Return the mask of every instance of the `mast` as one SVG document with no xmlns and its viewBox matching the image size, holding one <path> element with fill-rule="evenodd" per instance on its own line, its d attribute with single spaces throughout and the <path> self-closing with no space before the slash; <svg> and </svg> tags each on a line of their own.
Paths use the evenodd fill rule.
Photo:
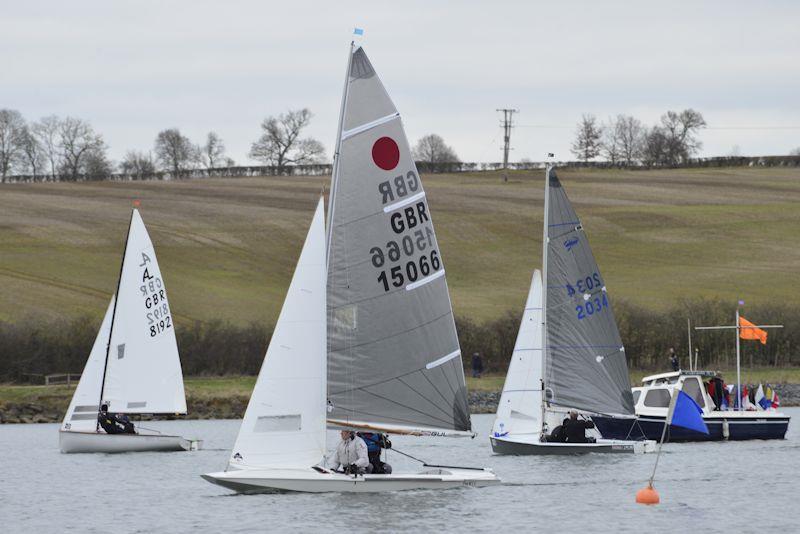
<svg viewBox="0 0 800 534">
<path fill-rule="evenodd" d="M 349 51 L 343 91 L 339 117 L 336 142 L 334 152 L 334 159 L 328 205 L 327 231 L 326 244 L 326 271 L 329 263 L 332 233 L 332 227 L 335 193 L 338 176 L 339 158 L 341 147 L 344 115 L 346 106 L 349 87 L 349 79 L 354 48 L 354 41 L 351 41 Z"/>
<path fill-rule="evenodd" d="M 100 399 L 99 397 L 98 413 L 103 400 L 105 381 L 113 331 L 114 326 L 114 322 L 117 306 L 119 299 L 119 292 L 121 284 L 121 280 L 124 267 L 127 248 L 130 236 L 132 221 L 135 208 L 131 210 L 131 215 L 120 267 L 120 273 L 118 278 L 118 282 L 115 294 L 108 340 L 106 348 L 106 353 L 103 371 L 103 377 L 101 382 Z"/>
<path fill-rule="evenodd" d="M 734 330 L 736 337 L 736 357 L 737 379 L 738 410 L 742 412 L 742 391 L 741 387 L 740 364 L 740 333 L 739 308 L 737 304 L 735 315 L 735 330 Z"/>
<path fill-rule="evenodd" d="M 549 206 L 550 172 L 552 165 L 548 162 L 546 166 L 545 179 L 544 201 L 543 224 L 542 257 L 542 322 L 542 376 L 541 380 L 542 396 L 541 410 L 542 424 L 544 430 L 547 398 L 546 389 L 546 360 L 548 340 L 547 335 L 547 315 L 548 271 L 547 267 L 548 257 L 549 235 L 548 227 L 549 217 Z"/>
<path fill-rule="evenodd" d="M 690 318 L 687 318 L 688 347 L 689 367 L 691 371 L 695 371 L 696 362 L 693 363 L 692 356 L 692 348 L 691 331 Z"/>
</svg>

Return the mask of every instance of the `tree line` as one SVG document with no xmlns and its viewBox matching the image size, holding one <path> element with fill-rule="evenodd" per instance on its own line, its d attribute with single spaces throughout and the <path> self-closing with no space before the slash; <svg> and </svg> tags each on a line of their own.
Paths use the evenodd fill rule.
<svg viewBox="0 0 800 534">
<path fill-rule="evenodd" d="M 0 322 L 0 382 L 34 382 L 45 374 L 82 371 L 98 330 L 100 319 L 87 317 L 47 321 L 32 317 L 16 323 Z M 734 306 L 724 301 L 699 299 L 677 302 L 667 310 L 654 311 L 623 301 L 617 301 L 614 308 L 630 368 L 657 371 L 669 369 L 668 351 L 672 346 L 687 368 L 687 350 L 686 319 L 690 317 L 694 326 L 711 326 L 733 324 Z M 217 320 L 176 326 L 176 333 L 184 373 L 189 376 L 255 375 L 260 368 L 272 331 L 271 326 L 255 323 L 242 327 Z M 752 341 L 742 341 L 743 366 L 800 366 L 800 306 L 768 304 L 748 307 L 744 316 L 756 322 L 787 325 L 784 329 L 770 331 L 767 345 Z M 473 352 L 481 353 L 486 371 L 505 374 L 513 349 L 521 316 L 519 311 L 510 311 L 503 316 L 480 323 L 464 317 L 457 317 L 456 322 L 464 363 L 468 365 Z M 735 365 L 735 337 L 731 331 L 693 332 L 693 347 L 698 347 L 700 367 L 704 369 L 731 368 Z"/>
<path fill-rule="evenodd" d="M 649 127 L 633 116 L 621 114 L 600 124 L 594 115 L 584 114 L 576 129 L 575 137 L 571 147 L 572 153 L 580 160 L 586 162 L 601 157 L 613 165 L 631 165 L 642 163 L 648 166 L 676 166 L 687 163 L 693 155 L 698 153 L 702 145 L 697 136 L 700 130 L 706 127 L 706 123 L 701 113 L 691 108 L 681 111 L 668 111 L 661 116 L 659 123 Z"/>
<path fill-rule="evenodd" d="M 33 181 L 68 181 L 109 179 L 115 171 L 135 180 L 152 177 L 160 173 L 166 173 L 173 177 L 185 176 L 198 169 L 210 170 L 235 167 L 235 162 L 227 155 L 224 141 L 216 132 L 210 131 L 201 143 L 195 143 L 177 128 L 165 129 L 157 133 L 151 151 L 129 150 L 118 164 L 108 158 L 108 146 L 100 133 L 96 132 L 89 122 L 80 118 L 51 115 L 35 121 L 26 121 L 19 111 L 0 108 L 0 183 L 4 183 L 12 176 L 27 176 Z M 309 109 L 304 108 L 265 118 L 260 125 L 260 135 L 251 145 L 248 157 L 265 165 L 277 167 L 277 174 L 289 174 L 290 167 L 319 164 L 327 161 L 323 144 L 312 137 L 302 135 L 314 116 Z M 413 150 L 414 158 L 431 165 L 460 162 L 454 150 L 438 135 L 432 134 L 419 139 Z"/>
</svg>

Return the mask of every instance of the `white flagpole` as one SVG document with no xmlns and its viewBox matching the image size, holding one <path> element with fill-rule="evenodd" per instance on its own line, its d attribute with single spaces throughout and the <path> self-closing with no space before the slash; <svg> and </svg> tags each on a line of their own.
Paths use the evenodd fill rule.
<svg viewBox="0 0 800 534">
<path fill-rule="evenodd" d="M 738 409 L 741 412 L 743 407 L 740 369 L 740 323 L 739 308 L 737 304 L 735 319 L 736 351 L 737 381 Z"/>
</svg>

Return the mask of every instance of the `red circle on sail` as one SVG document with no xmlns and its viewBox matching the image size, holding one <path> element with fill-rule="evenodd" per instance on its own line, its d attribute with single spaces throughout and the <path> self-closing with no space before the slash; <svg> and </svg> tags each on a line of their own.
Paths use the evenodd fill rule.
<svg viewBox="0 0 800 534">
<path fill-rule="evenodd" d="M 398 165 L 400 156 L 398 144 L 392 138 L 388 137 L 381 137 L 373 144 L 372 151 L 372 156 L 373 160 L 377 166 L 384 170 L 392 170 Z"/>
</svg>

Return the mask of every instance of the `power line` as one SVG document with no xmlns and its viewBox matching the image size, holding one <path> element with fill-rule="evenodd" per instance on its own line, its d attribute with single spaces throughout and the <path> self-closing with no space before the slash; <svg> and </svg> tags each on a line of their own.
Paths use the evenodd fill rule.
<svg viewBox="0 0 800 534">
<path fill-rule="evenodd" d="M 510 147 L 510 140 L 511 130 L 513 126 L 513 114 L 519 112 L 519 110 L 513 109 L 503 108 L 495 110 L 503 113 L 503 118 L 502 125 L 504 132 L 503 166 L 504 169 L 508 167 L 508 158 Z"/>
</svg>

